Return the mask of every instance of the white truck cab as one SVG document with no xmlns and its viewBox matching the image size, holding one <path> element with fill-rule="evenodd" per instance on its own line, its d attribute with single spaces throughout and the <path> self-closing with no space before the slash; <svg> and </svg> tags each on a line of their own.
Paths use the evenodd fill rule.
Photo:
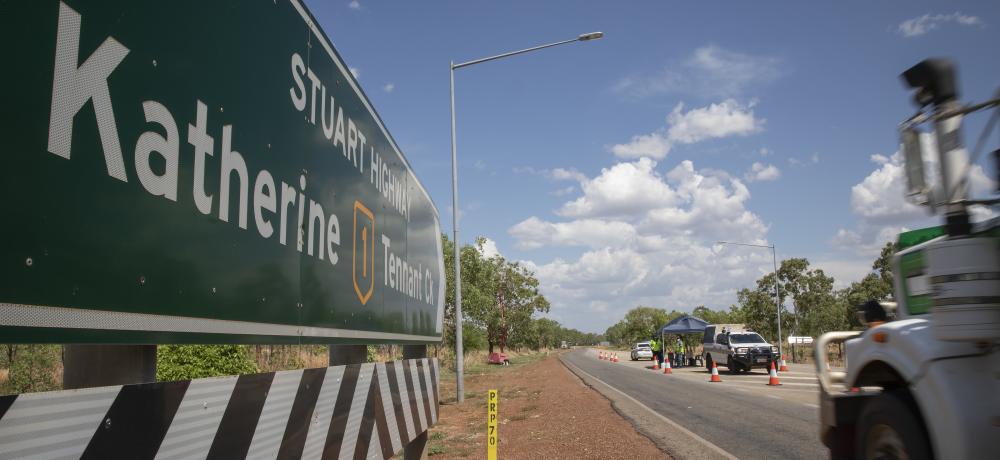
<svg viewBox="0 0 1000 460">
<path fill-rule="evenodd" d="M 1000 98 L 972 106 L 959 106 L 952 63 L 944 60 L 926 60 L 902 74 L 908 84 L 918 90 L 916 99 L 923 109 L 901 125 L 908 197 L 917 204 L 929 205 L 932 211 L 945 214 L 945 226 L 900 233 L 892 264 L 895 302 L 867 302 L 859 313 L 866 330 L 826 333 L 815 342 L 815 359 L 820 387 L 820 437 L 834 458 L 964 459 L 995 458 L 1000 454 L 1000 218 L 972 225 L 966 207 L 975 204 L 996 207 L 1000 199 L 967 199 L 969 160 L 962 144 L 959 130 L 962 116 L 977 110 L 1000 106 Z M 925 158 L 921 140 L 931 136 L 917 132 L 917 124 L 933 121 L 941 172 L 935 187 L 926 186 L 923 169 Z M 827 346 L 842 342 L 846 348 L 846 371 L 830 371 L 827 358 Z"/>
<path fill-rule="evenodd" d="M 779 359 L 777 347 L 773 346 L 761 337 L 758 333 L 746 330 L 742 325 L 710 325 L 705 328 L 703 343 L 703 351 L 704 359 L 707 369 L 711 370 L 713 362 L 720 366 L 727 367 L 730 373 L 746 372 L 754 368 L 769 368 L 771 363 Z"/>
</svg>

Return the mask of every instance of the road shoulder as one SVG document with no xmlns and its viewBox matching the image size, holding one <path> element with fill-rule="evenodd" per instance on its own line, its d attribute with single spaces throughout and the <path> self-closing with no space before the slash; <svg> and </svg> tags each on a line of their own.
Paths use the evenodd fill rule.
<svg viewBox="0 0 1000 460">
<path fill-rule="evenodd" d="M 559 361 L 585 385 L 606 398 L 617 413 L 632 424 L 638 432 L 653 442 L 664 452 L 677 459 L 730 459 L 737 458 L 685 429 L 669 418 L 656 413 L 644 405 L 576 366 L 562 355 Z"/>
<path fill-rule="evenodd" d="M 553 353 L 542 359 L 521 365 L 515 357 L 510 367 L 492 367 L 482 374 L 465 374 L 466 401 L 459 405 L 444 398 L 455 390 L 442 375 L 442 400 L 439 423 L 430 430 L 430 453 L 433 458 L 484 458 L 486 451 L 486 390 L 495 389 L 500 391 L 499 414 L 500 458 L 644 459 L 669 458 L 655 443 L 635 430 L 634 425 L 622 417 L 601 394 L 593 391 L 562 364 L 557 357 L 566 353 Z"/>
</svg>

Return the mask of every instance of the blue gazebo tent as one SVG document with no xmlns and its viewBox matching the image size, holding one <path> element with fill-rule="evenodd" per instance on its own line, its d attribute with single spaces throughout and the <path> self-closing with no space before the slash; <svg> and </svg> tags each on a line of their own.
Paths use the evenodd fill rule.
<svg viewBox="0 0 1000 460">
<path fill-rule="evenodd" d="M 660 338 L 666 343 L 666 336 L 670 334 L 678 334 L 676 335 L 703 333 L 708 325 L 706 321 L 690 315 L 686 315 L 675 319 L 660 328 L 659 333 Z M 685 364 L 692 365 L 701 365 L 701 356 L 689 354 Z"/>
<path fill-rule="evenodd" d="M 685 315 L 671 321 L 661 328 L 659 332 L 661 336 L 668 334 L 680 334 L 703 333 L 708 323 L 702 319 L 689 315 Z"/>
</svg>

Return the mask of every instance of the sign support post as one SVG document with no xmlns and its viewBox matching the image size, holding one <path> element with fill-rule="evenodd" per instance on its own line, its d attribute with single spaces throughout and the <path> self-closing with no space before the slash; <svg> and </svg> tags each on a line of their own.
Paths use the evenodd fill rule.
<svg viewBox="0 0 1000 460">
<path fill-rule="evenodd" d="M 367 345 L 329 345 L 329 366 L 335 366 L 366 363 L 367 359 Z"/>
<path fill-rule="evenodd" d="M 77 389 L 104 386 L 156 382 L 156 345 L 81 345 L 64 345 L 64 361 L 63 384 L 64 389 Z"/>
<path fill-rule="evenodd" d="M 404 459 L 409 460 L 428 459 L 428 449 L 427 445 L 429 432 L 425 431 L 420 434 L 404 447 Z M 404 360 L 411 359 L 418 359 L 427 357 L 427 349 L 426 345 L 403 345 L 402 349 Z"/>
</svg>

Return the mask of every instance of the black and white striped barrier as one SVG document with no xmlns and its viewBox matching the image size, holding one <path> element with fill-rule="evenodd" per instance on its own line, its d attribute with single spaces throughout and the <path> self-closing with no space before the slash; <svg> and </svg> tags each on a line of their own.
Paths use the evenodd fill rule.
<svg viewBox="0 0 1000 460">
<path fill-rule="evenodd" d="M 372 363 L 226 377 L 25 394 L 0 397 L 0 458 L 127 458 L 131 459 L 230 458 L 389 458 L 438 421 L 439 371 L 437 359 L 415 359 L 383 363 Z"/>
</svg>

